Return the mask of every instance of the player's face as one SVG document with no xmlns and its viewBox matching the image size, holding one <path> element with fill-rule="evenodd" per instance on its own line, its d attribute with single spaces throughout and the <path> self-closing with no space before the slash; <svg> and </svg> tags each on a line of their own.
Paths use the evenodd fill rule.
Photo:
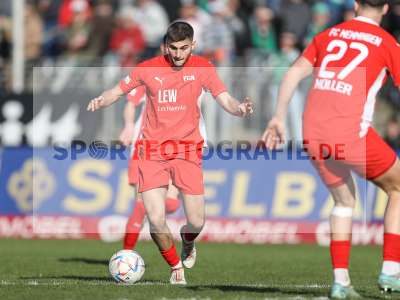
<svg viewBox="0 0 400 300">
<path fill-rule="evenodd" d="M 183 66 L 191 54 L 194 47 L 194 42 L 188 38 L 182 41 L 167 43 L 166 51 L 170 58 L 170 59 L 174 66 L 179 67 Z"/>
</svg>

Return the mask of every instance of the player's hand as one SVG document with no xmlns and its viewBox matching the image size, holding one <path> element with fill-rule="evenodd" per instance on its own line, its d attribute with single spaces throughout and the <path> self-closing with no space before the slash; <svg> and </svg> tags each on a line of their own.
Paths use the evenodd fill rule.
<svg viewBox="0 0 400 300">
<path fill-rule="evenodd" d="M 254 103 L 247 97 L 246 97 L 243 102 L 239 104 L 238 108 L 240 116 L 243 117 L 247 117 L 251 115 L 254 111 Z"/>
<path fill-rule="evenodd" d="M 97 110 L 105 106 L 105 101 L 103 96 L 100 96 L 95 98 L 90 101 L 87 107 L 87 111 L 92 111 L 92 112 Z"/>
<path fill-rule="evenodd" d="M 134 124 L 126 124 L 119 136 L 119 139 L 121 143 L 125 146 L 129 146 L 132 142 L 134 134 Z"/>
<path fill-rule="evenodd" d="M 263 135 L 262 134 L 262 139 L 265 143 L 267 148 L 271 150 L 276 148 L 279 144 L 281 144 L 285 143 L 285 124 L 283 120 L 277 117 L 273 117 L 268 124 Z"/>
</svg>

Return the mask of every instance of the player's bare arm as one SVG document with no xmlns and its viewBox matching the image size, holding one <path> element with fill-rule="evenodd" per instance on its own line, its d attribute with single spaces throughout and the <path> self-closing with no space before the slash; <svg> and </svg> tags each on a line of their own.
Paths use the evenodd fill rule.
<svg viewBox="0 0 400 300">
<path fill-rule="evenodd" d="M 240 102 L 234 98 L 227 92 L 223 92 L 216 97 L 217 102 L 219 103 L 224 110 L 233 115 L 240 117 L 245 117 L 249 116 L 253 113 L 254 109 L 254 105 L 247 96 L 242 103 Z"/>
<path fill-rule="evenodd" d="M 124 109 L 124 115 L 123 113 L 124 119 L 124 127 L 120 134 L 119 139 L 122 143 L 125 146 L 129 146 L 132 142 L 134 134 L 134 128 L 135 128 L 134 124 L 135 112 L 135 108 L 134 104 L 128 101 L 127 102 Z"/>
<path fill-rule="evenodd" d="M 285 131 L 285 119 L 290 101 L 300 81 L 302 80 L 311 74 L 313 70 L 312 64 L 304 57 L 299 57 L 289 69 L 285 75 L 282 81 L 279 89 L 277 107 L 274 116 L 268 124 L 261 139 L 265 142 L 268 149 L 274 149 L 280 144 L 284 143 Z"/>
<path fill-rule="evenodd" d="M 87 110 L 92 112 L 104 107 L 106 107 L 112 104 L 118 100 L 124 93 L 118 84 L 116 86 L 110 89 L 103 92 L 100 96 L 95 98 L 90 101 L 87 107 Z"/>
</svg>

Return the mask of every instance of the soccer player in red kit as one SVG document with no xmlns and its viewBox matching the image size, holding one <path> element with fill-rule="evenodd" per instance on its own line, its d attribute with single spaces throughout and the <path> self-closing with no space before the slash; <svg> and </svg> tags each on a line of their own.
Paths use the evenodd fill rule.
<svg viewBox="0 0 400 300">
<path fill-rule="evenodd" d="M 289 102 L 297 86 L 302 79 L 313 73 L 313 82 L 309 94 L 303 117 L 303 131 L 304 145 L 310 156 L 311 160 L 333 197 L 335 204 L 330 217 L 331 233 L 330 250 L 334 274 L 334 282 L 329 295 L 333 298 L 344 299 L 359 296 L 351 286 L 348 270 L 351 239 L 353 209 L 355 204 L 355 187 L 350 172 L 352 170 L 374 183 L 388 194 L 388 200 L 384 220 L 383 264 L 378 283 L 382 290 L 400 291 L 400 163 L 395 153 L 382 139 L 371 126 L 376 95 L 390 73 L 394 84 L 400 88 L 400 47 L 394 38 L 379 26 L 382 18 L 389 8 L 386 0 L 357 0 L 355 4 L 356 18 L 332 27 L 317 35 L 299 58 L 288 71 L 281 83 L 275 115 L 269 123 L 262 137 L 269 149 L 274 148 L 283 141 L 285 134 L 285 118 Z M 326 158 L 320 145 L 328 145 L 331 150 L 341 148 L 340 158 Z"/>
<path fill-rule="evenodd" d="M 139 155 L 139 191 L 142 195 L 150 226 L 151 235 L 166 262 L 171 266 L 170 284 L 186 284 L 183 267 L 192 268 L 196 259 L 196 249 L 193 242 L 203 228 L 205 219 L 204 193 L 201 154 L 204 140 L 200 128 L 200 99 L 205 90 L 209 91 L 220 105 L 228 112 L 236 116 L 245 117 L 253 113 L 253 105 L 247 98 L 242 104 L 231 96 L 217 74 L 215 67 L 202 57 L 191 55 L 194 48 L 193 29 L 187 22 L 177 21 L 169 26 L 166 35 L 166 55 L 158 56 L 143 62 L 133 69 L 131 73 L 115 87 L 102 93 L 102 95 L 90 101 L 87 110 L 92 111 L 111 105 L 122 95 L 141 85 L 146 86 L 147 101 L 145 116 L 141 132 Z M 177 254 L 171 234 L 166 222 L 164 200 L 170 178 L 175 186 L 182 192 L 187 224 L 181 228 L 182 250 L 181 259 Z"/>
<path fill-rule="evenodd" d="M 141 112 L 135 123 L 135 116 L 136 106 L 145 105 L 146 95 L 144 86 L 139 86 L 127 94 L 127 102 L 124 111 L 124 127 L 119 138 L 122 143 L 126 146 L 132 145 L 132 156 L 128 164 L 128 178 L 129 184 L 137 188 L 139 177 L 138 161 L 135 159 L 136 153 L 135 143 L 139 135 L 143 117 L 144 108 L 142 108 Z M 127 222 L 123 242 L 123 249 L 134 249 L 138 240 L 145 216 L 145 210 L 141 195 L 141 193 L 136 193 L 136 199 L 134 209 Z M 168 188 L 167 197 L 165 200 L 165 209 L 167 214 L 173 214 L 180 206 L 180 202 L 178 198 L 179 190 L 170 182 Z"/>
</svg>

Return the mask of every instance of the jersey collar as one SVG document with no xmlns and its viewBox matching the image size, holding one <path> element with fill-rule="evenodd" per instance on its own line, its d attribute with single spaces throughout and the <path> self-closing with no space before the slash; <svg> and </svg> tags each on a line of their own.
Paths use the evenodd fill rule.
<svg viewBox="0 0 400 300">
<path fill-rule="evenodd" d="M 356 19 L 354 20 L 362 21 L 360 22 L 364 22 L 374 25 L 379 26 L 379 24 L 370 18 L 363 16 L 358 16 L 354 18 Z"/>
</svg>

